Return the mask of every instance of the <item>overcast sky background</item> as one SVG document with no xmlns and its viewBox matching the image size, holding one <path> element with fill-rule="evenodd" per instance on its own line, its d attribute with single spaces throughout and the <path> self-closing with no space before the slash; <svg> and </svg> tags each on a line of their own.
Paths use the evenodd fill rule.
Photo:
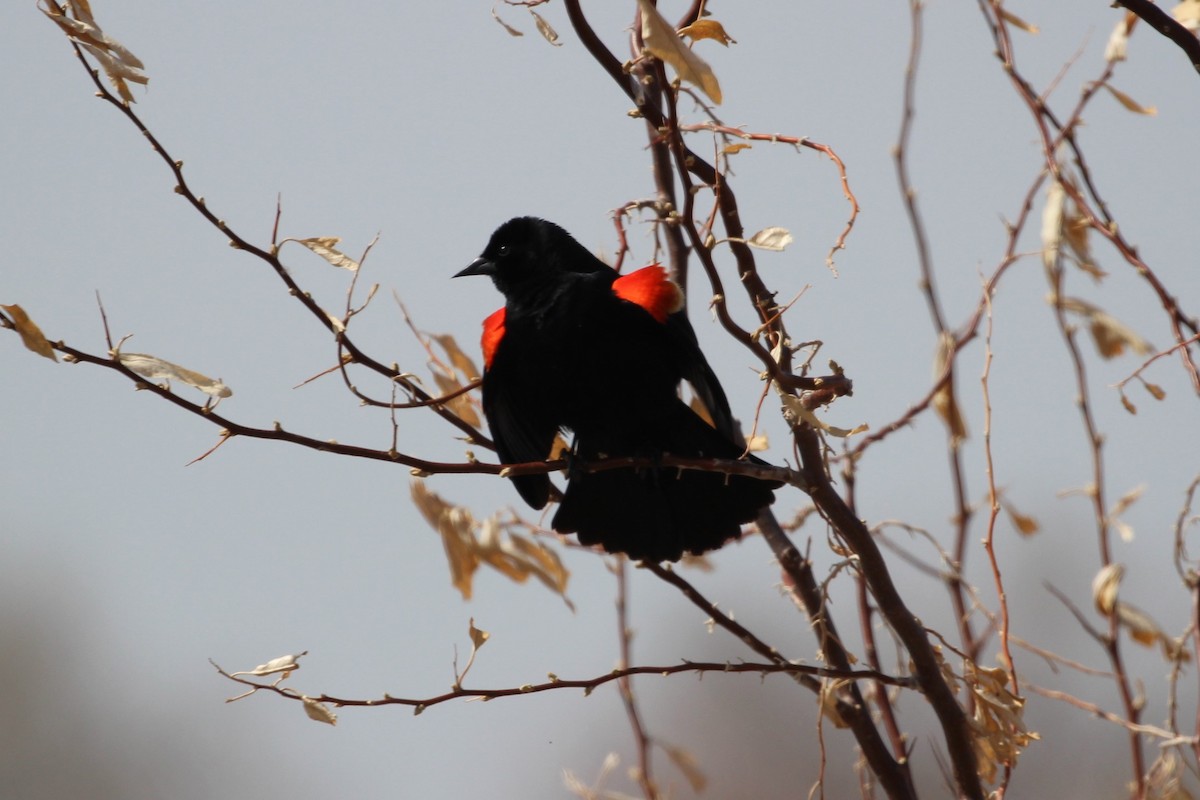
<svg viewBox="0 0 1200 800">
<path fill-rule="evenodd" d="M 441 543 L 409 502 L 408 470 L 261 441 L 233 441 L 202 463 L 184 466 L 217 442 L 217 429 L 98 368 L 49 363 L 0 331 L 5 397 L 0 430 L 0 782 L 21 797 L 562 797 L 564 768 L 590 782 L 610 751 L 623 759 L 611 786 L 630 792 L 631 737 L 615 687 L 434 707 L 415 719 L 407 708 L 343 709 L 336 729 L 306 720 L 300 705 L 264 695 L 225 705 L 236 688 L 207 663 L 243 670 L 285 653 L 311 651 L 289 684 L 314 695 L 422 697 L 446 692 L 469 649 L 468 618 L 492 634 L 467 683 L 488 688 L 604 674 L 618 659 L 613 580 L 600 557 L 564 549 L 575 612 L 544 588 L 481 571 L 470 603 L 451 586 Z M 499 9 L 526 36 L 510 38 L 481 3 L 94 2 L 96 19 L 146 63 L 150 88 L 134 87 L 138 111 L 213 210 L 250 241 L 267 244 L 280 194 L 283 236 L 340 235 L 351 254 L 382 233 L 360 280 L 383 288 L 351 333 L 377 359 L 423 374 L 425 361 L 391 297 L 397 292 L 424 330 L 451 333 L 474 353 L 480 320 L 501 302 L 487 282 L 450 282 L 503 219 L 523 213 L 550 217 L 598 252 L 615 250 L 610 210 L 652 192 L 643 124 L 626 116 L 630 103 L 582 50 L 558 3 L 540 10 L 563 38 L 552 48 L 521 9 Z M 98 354 L 106 350 L 94 292 L 101 291 L 114 335 L 136 334 L 126 346 L 223 379 L 236 393 L 220 409 L 237 421 L 386 449 L 391 439 L 387 413 L 361 408 L 334 377 L 291 388 L 334 362 L 333 342 L 260 261 L 235 251 L 174 192 L 171 174 L 122 115 L 99 101 L 63 36 L 29 1 L 3 10 L 0 303 L 20 303 L 49 337 Z M 788 319 L 794 337 L 825 341 L 817 363 L 837 360 L 856 385 L 826 416 L 836 425 L 885 425 L 926 390 L 935 346 L 892 165 L 909 31 L 907 3 L 803 3 L 711 4 L 737 45 L 699 44 L 723 84 L 722 119 L 753 131 L 809 136 L 838 150 L 863 210 L 833 277 L 822 261 L 848 214 L 832 163 L 813 152 L 761 145 L 736 157 L 734 179 L 747 229 L 784 225 L 797 237 L 787 252 L 761 254 L 761 274 L 785 299 L 809 286 Z M 1050 581 L 1086 610 L 1097 557 L 1088 504 L 1056 495 L 1090 479 L 1067 357 L 1055 330 L 1039 258 L 1027 257 L 1010 270 L 997 295 L 993 393 L 997 480 L 1017 507 L 1041 521 L 1040 536 L 1020 541 L 1005 522 L 998 539 L 1017 631 L 1041 645 L 1102 668 L 1101 652 L 1042 585 Z M 929 4 L 910 161 L 949 319 L 962 323 L 1003 251 L 1005 228 L 1042 163 L 1033 126 L 996 60 L 974 3 Z M 1094 100 L 1081 135 L 1097 181 L 1127 236 L 1193 315 L 1199 306 L 1193 144 L 1200 125 L 1200 81 L 1174 46 L 1141 25 L 1114 83 L 1159 115 L 1135 116 L 1107 96 Z M 1171 526 L 1199 464 L 1195 398 L 1173 357 L 1146 373 L 1168 393 L 1161 404 L 1134 388 L 1138 416 L 1128 416 L 1110 386 L 1142 363 L 1131 357 L 1103 363 L 1083 340 L 1106 451 L 1110 500 L 1143 483 L 1145 495 L 1125 516 L 1138 537 L 1115 548 L 1128 570 L 1125 596 L 1177 633 L 1188 623 L 1187 599 L 1171 566 Z M 637 681 L 649 732 L 694 754 L 711 783 L 706 796 L 802 797 L 817 774 L 814 699 L 782 677 L 712 676 Z M 1058 704 L 1031 698 L 1028 723 L 1042 734 L 1016 775 L 1015 796 L 1122 797 L 1128 776 L 1126 735 Z M 952 509 L 942 427 L 929 415 L 875 449 L 860 467 L 859 512 L 871 522 L 901 518 L 948 542 Z M 1073 59 L 1051 100 L 1065 117 L 1083 84 L 1101 73 L 1103 45 L 1120 14 L 1103 1 L 1011 4 L 1042 33 L 1014 33 L 1023 74 L 1041 89 Z M 781 594 L 768 547 L 754 536 L 713 556 L 714 573 L 686 573 L 712 599 L 790 657 L 816 658 L 808 624 Z M 635 661 L 646 664 L 752 656 L 649 573 L 630 573 Z M 1069 291 L 1097 302 L 1162 348 L 1171 340 L 1154 296 L 1113 252 L 1097 244 L 1104 286 L 1073 273 Z M 749 358 L 709 323 L 700 290 L 693 291 L 695 325 L 740 417 L 751 418 L 759 387 Z M 964 357 L 960 386 L 973 437 L 964 448 L 973 503 L 983 500 L 979 342 Z M 463 445 L 431 413 L 401 416 L 400 449 L 431 459 L 461 460 Z M 520 500 L 496 478 L 436 476 L 428 487 L 482 515 Z M 347 276 L 298 249 L 284 256 L 294 276 L 326 306 L 341 307 Z M 1111 680 L 1052 675 L 1041 661 L 1021 653 L 1022 675 L 1119 711 Z M 944 793 L 919 697 L 907 698 L 902 722 L 915 732 L 917 776 L 931 797 Z M 944 591 L 900 564 L 896 574 L 922 620 L 949 630 Z M 1147 723 L 1163 722 L 1165 666 L 1156 653 L 1128 644 L 1131 671 L 1148 679 Z M 584 4 L 602 38 L 624 59 L 633 1 Z M 847 736 L 828 727 L 831 798 L 851 790 Z M 770 401 L 763 422 L 777 463 L 791 457 Z M 819 526 L 808 525 L 819 576 L 837 563 Z M 967 568 L 989 606 L 995 597 L 978 547 Z M 691 790 L 658 752 L 657 777 L 679 797 Z M 633 229 L 633 266 L 651 257 L 646 228 Z M 1194 668 L 1183 678 L 1183 717 L 1196 706 Z M 833 610 L 847 635 L 857 624 L 848 597 Z M 805 498 L 781 492 L 775 508 L 786 520 Z M 1021 251 L 1038 251 L 1036 221 Z"/>
</svg>

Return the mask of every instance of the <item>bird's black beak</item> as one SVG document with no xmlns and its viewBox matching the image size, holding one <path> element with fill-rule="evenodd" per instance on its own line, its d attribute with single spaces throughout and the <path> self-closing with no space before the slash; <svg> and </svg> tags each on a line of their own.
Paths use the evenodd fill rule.
<svg viewBox="0 0 1200 800">
<path fill-rule="evenodd" d="M 480 257 L 471 262 L 467 267 L 454 275 L 455 278 L 465 276 L 486 275 L 490 276 L 495 274 L 495 264 L 489 259 L 480 255 Z"/>
</svg>

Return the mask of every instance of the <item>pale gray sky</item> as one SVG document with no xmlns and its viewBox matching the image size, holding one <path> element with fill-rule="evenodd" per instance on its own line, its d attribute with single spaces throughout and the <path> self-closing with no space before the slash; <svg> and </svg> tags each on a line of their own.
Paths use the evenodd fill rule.
<svg viewBox="0 0 1200 800">
<path fill-rule="evenodd" d="M 618 659 L 613 579 L 597 556 L 565 550 L 575 613 L 545 589 L 482 572 L 469 603 L 452 588 L 441 544 L 409 502 L 408 470 L 265 442 L 234 440 L 202 463 L 184 466 L 217 442 L 217 429 L 95 367 L 49 363 L 0 331 L 6 396 L 0 434 L 0 654 L 0 781 L 27 797 L 562 797 L 564 768 L 590 781 L 610 750 L 632 764 L 631 738 L 615 688 L 439 706 L 416 718 L 406 709 L 343 710 L 336 729 L 307 721 L 299 705 L 263 695 L 224 705 L 236 691 L 206 661 L 242 670 L 288 652 L 311 651 L 290 686 L 349 697 L 430 696 L 449 689 L 454 652 L 466 659 L 468 618 L 492 633 L 467 682 L 492 688 L 604 674 Z M 423 373 L 424 360 L 390 296 L 396 291 L 425 330 L 451 333 L 474 352 L 481 318 L 501 303 L 487 283 L 450 282 L 503 219 L 522 213 L 550 217 L 595 250 L 614 251 L 610 209 L 652 192 L 643 125 L 625 114 L 630 104 L 581 48 L 559 4 L 541 10 L 563 42 L 551 48 L 520 9 L 500 9 L 527 36 L 514 39 L 492 20 L 487 3 L 94 2 L 98 21 L 146 62 L 150 88 L 135 87 L 137 109 L 214 211 L 252 242 L 269 242 L 277 194 L 283 197 L 282 236 L 338 235 L 352 254 L 382 233 L 360 279 L 383 289 L 352 332 L 374 357 Z M 359 407 L 334 378 L 290 388 L 333 363 L 334 345 L 261 262 L 235 251 L 172 191 L 172 175 L 119 112 L 98 100 L 63 36 L 29 1 L 4 11 L 0 179 L 5 250 L 0 303 L 20 303 L 50 337 L 99 354 L 105 347 L 94 292 L 101 291 L 114 335 L 135 334 L 128 346 L 221 378 L 236 392 L 220 409 L 236 420 L 386 449 L 391 435 L 388 414 Z M 834 166 L 815 152 L 760 145 L 736 158 L 734 178 L 747 228 L 787 226 L 797 239 L 785 253 L 761 255 L 761 274 L 786 298 L 809 286 L 789 317 L 794 336 L 814 340 L 855 379 L 855 393 L 828 414 L 834 424 L 880 426 L 898 416 L 928 386 L 934 345 L 892 164 L 908 38 L 907 3 L 843 4 L 712 4 L 737 45 L 699 44 L 723 83 L 722 119 L 747 130 L 808 136 L 839 151 L 863 211 L 833 278 L 822 259 L 847 217 Z M 1056 495 L 1090 480 L 1068 362 L 1054 326 L 1039 258 L 1025 258 L 1010 271 L 997 294 L 993 378 L 997 476 L 1011 501 L 1043 524 L 1038 538 L 1019 542 L 1006 524 L 999 540 L 1017 629 L 1041 644 L 1102 667 L 1101 654 L 1041 584 L 1050 580 L 1086 609 L 1097 556 L 1087 504 Z M 933 1 L 928 7 L 911 164 L 949 319 L 966 320 L 1041 161 L 1034 128 L 996 61 L 976 5 Z M 1097 97 L 1079 137 L 1124 233 L 1193 314 L 1200 303 L 1194 228 L 1195 169 L 1188 148 L 1200 128 L 1199 81 L 1178 50 L 1142 25 L 1113 83 L 1160 113 L 1145 118 Z M 715 796 L 801 796 L 816 776 L 814 699 L 784 679 L 709 675 L 637 682 L 650 732 L 695 754 Z M 1086 341 L 1112 499 L 1145 482 L 1145 495 L 1126 515 L 1138 538 L 1116 550 L 1128 567 L 1127 597 L 1179 632 L 1188 606 L 1170 565 L 1170 527 L 1198 466 L 1195 400 L 1175 359 L 1164 359 L 1147 375 L 1168 392 L 1161 404 L 1134 390 L 1140 414 L 1130 418 L 1108 386 L 1136 369 L 1139 358 L 1100 362 Z M 873 451 L 860 472 L 859 512 L 871 522 L 902 518 L 946 540 L 952 511 L 941 426 L 928 416 Z M 1059 797 L 1118 796 L 1127 777 L 1125 735 L 1093 721 L 1079 738 L 1080 714 L 1034 698 L 1028 716 L 1047 741 L 1030 748 L 1013 791 Z M 1119 14 L 1102 1 L 1009 4 L 1042 32 L 1015 35 L 1023 71 L 1040 89 L 1074 58 L 1051 100 L 1066 116 L 1083 84 L 1101 73 L 1103 46 Z M 687 573 L 706 594 L 792 657 L 815 658 L 807 623 L 779 593 L 769 549 L 755 536 L 714 555 L 715 573 Z M 632 573 L 632 621 L 639 664 L 750 657 L 739 643 L 704 628 L 702 614 L 650 574 Z M 1076 273 L 1070 285 L 1162 347 L 1171 341 L 1154 297 L 1114 252 L 1097 244 L 1098 262 L 1112 275 L 1100 289 Z M 740 417 L 751 417 L 759 387 L 747 356 L 722 338 L 694 294 L 696 325 Z M 983 500 L 979 343 L 964 356 L 960 385 L 973 436 L 964 449 L 973 502 Z M 401 416 L 400 449 L 434 459 L 459 460 L 463 446 L 430 414 Z M 435 476 L 429 488 L 485 514 L 520 499 L 498 479 Z M 341 306 L 346 276 L 299 250 L 284 255 L 293 275 L 325 304 Z M 604 40 L 622 56 L 634 2 L 585 4 Z M 1025 673 L 1117 710 L 1111 682 L 1062 679 L 1024 655 Z M 931 625 L 946 625 L 945 592 L 901 566 L 916 612 Z M 1147 722 L 1162 722 L 1164 664 L 1131 645 L 1129 659 L 1150 680 Z M 917 737 L 918 777 L 933 797 L 943 790 L 928 736 Z M 764 419 L 776 462 L 791 458 L 770 401 Z M 808 526 L 820 575 L 836 562 L 819 527 Z M 681 797 L 691 792 L 659 752 L 658 777 Z M 829 796 L 841 796 L 854 777 L 836 755 Z M 994 601 L 980 549 L 973 550 L 968 573 Z M 1115 773 L 1046 769 L 1085 756 Z M 785 520 L 805 498 L 781 492 L 776 508 Z M 633 230 L 634 261 L 650 258 L 650 239 Z M 907 701 L 905 723 L 923 732 L 919 699 Z M 856 627 L 851 601 L 834 607 L 846 632 Z M 833 753 L 849 738 L 826 728 Z M 1034 222 L 1021 251 L 1039 248 Z"/>
</svg>

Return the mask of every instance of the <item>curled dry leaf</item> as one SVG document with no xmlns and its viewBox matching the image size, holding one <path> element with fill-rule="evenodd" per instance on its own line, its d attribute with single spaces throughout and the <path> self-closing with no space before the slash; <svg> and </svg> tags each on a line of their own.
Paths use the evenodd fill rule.
<svg viewBox="0 0 1200 800">
<path fill-rule="evenodd" d="M 473 648 L 476 650 L 480 649 L 488 640 L 491 636 L 488 632 L 475 627 L 473 616 L 469 620 L 469 636 L 472 642 Z"/>
<path fill-rule="evenodd" d="M 509 529 L 493 517 L 478 522 L 468 509 L 448 502 L 426 488 L 422 481 L 416 480 L 410 486 L 412 497 L 420 512 L 442 538 L 451 571 L 452 582 L 466 600 L 471 598 L 474 574 L 481 564 L 486 564 L 517 583 L 522 583 L 532 576 L 560 596 L 570 608 L 571 603 L 566 594 L 569 572 L 563 565 L 556 552 Z"/>
<path fill-rule="evenodd" d="M 694 755 L 685 749 L 662 744 L 661 745 L 672 762 L 684 776 L 690 785 L 693 791 L 699 794 L 703 792 L 707 785 L 707 779 Z"/>
<path fill-rule="evenodd" d="M 746 143 L 731 143 L 722 148 L 722 153 L 726 155 L 731 155 L 746 150 L 751 149 L 753 145 Z"/>
<path fill-rule="evenodd" d="M 950 379 L 933 396 L 932 401 L 934 409 L 947 427 L 954 443 L 958 444 L 968 437 L 968 430 L 957 399 L 954 380 Z M 943 333 L 939 338 L 938 345 L 933 366 L 933 376 L 939 378 L 945 370 L 949 359 L 954 351 L 955 339 L 950 333 Z"/>
<path fill-rule="evenodd" d="M 1014 526 L 1019 533 L 1024 536 L 1030 536 L 1036 533 L 1040 530 L 1040 525 L 1034 517 L 1023 514 L 1019 512 L 1008 502 L 1004 502 L 1003 507 L 1010 518 Z"/>
<path fill-rule="evenodd" d="M 133 372 L 152 381 L 163 380 L 168 382 L 175 380 L 192 386 L 213 397 L 224 398 L 232 396 L 232 391 L 219 379 L 213 379 L 178 365 L 150 355 L 137 353 L 119 353 L 117 357 L 121 364 Z"/>
<path fill-rule="evenodd" d="M 513 37 L 522 37 L 525 33 L 511 26 L 501 19 L 497 13 L 494 6 L 491 11 L 491 14 L 494 20 L 499 24 Z"/>
<path fill-rule="evenodd" d="M 736 40 L 732 39 L 718 21 L 710 19 L 699 19 L 678 31 L 679 36 L 686 36 L 695 41 L 706 39 L 712 39 L 727 47 L 729 43 L 737 44 Z"/>
<path fill-rule="evenodd" d="M 1037 733 L 1027 730 L 1023 716 L 1025 700 L 1008 689 L 1009 673 L 1003 668 L 983 668 L 967 660 L 963 680 L 974 698 L 974 713 L 970 722 L 974 736 L 973 744 L 979 761 L 981 778 L 988 783 L 993 782 L 1000 769 L 1015 767 L 1020 752 L 1032 742 L 1040 738 Z"/>
<path fill-rule="evenodd" d="M 129 104 L 135 102 L 126 81 L 130 81 L 144 85 L 148 83 L 143 62 L 119 42 L 104 33 L 96 22 L 86 0 L 66 0 L 62 8 L 72 15 L 68 16 L 53 4 L 44 9 L 39 3 L 39 9 L 65 33 L 73 42 L 87 50 L 97 60 L 124 103 Z"/>
<path fill-rule="evenodd" d="M 449 369 L 442 363 L 432 359 L 430 364 L 434 379 L 442 395 L 447 395 L 462 389 L 465 384 L 478 379 L 481 375 L 474 362 L 458 345 L 453 336 L 445 334 L 430 337 L 441 347 L 449 362 Z M 470 425 L 478 427 L 482 424 L 477 408 L 477 401 L 473 395 L 464 393 L 453 398 L 446 403 L 447 407 Z"/>
<path fill-rule="evenodd" d="M 1124 568 L 1122 564 L 1114 562 L 1102 568 L 1093 579 L 1092 586 L 1093 601 L 1098 612 L 1107 617 L 1112 615 L 1117 606 L 1117 600 L 1121 581 L 1124 574 Z"/>
<path fill-rule="evenodd" d="M 1200 0 L 1184 0 L 1171 9 L 1172 16 L 1182 25 L 1194 34 L 1200 31 Z"/>
<path fill-rule="evenodd" d="M 337 720 L 337 715 L 324 704 L 314 699 L 307 696 L 302 696 L 302 701 L 306 715 L 311 719 L 320 722 L 336 726 Z"/>
<path fill-rule="evenodd" d="M 15 328 L 26 348 L 57 363 L 57 358 L 52 347 L 38 326 L 29 317 L 22 307 L 18 304 L 0 306 L 11 318 Z"/>
<path fill-rule="evenodd" d="M 530 8 L 529 12 L 534 19 L 537 29 L 546 40 L 554 46 L 562 46 L 557 33 L 544 18 Z"/>
<path fill-rule="evenodd" d="M 1144 106 L 1138 103 L 1125 93 L 1118 90 L 1109 84 L 1105 84 L 1105 87 L 1121 105 L 1130 111 L 1138 114 L 1150 116 L 1158 115 L 1156 106 Z"/>
<path fill-rule="evenodd" d="M 846 438 L 869 430 L 868 424 L 861 424 L 851 429 L 845 429 L 825 423 L 803 404 L 800 398 L 781 392 L 781 398 L 786 414 L 791 416 L 793 424 L 797 424 L 801 421 L 807 422 L 811 426 L 828 434 L 840 438 Z"/>
<path fill-rule="evenodd" d="M 279 673 L 287 674 L 299 668 L 298 660 L 309 652 L 303 651 L 297 654 L 287 655 L 275 658 L 250 670 L 231 673 L 232 676 L 248 675 L 261 676 Z"/>
<path fill-rule="evenodd" d="M 1027 22 L 1019 17 L 1003 8 L 998 6 L 999 14 L 1005 21 L 1014 26 L 1031 34 L 1039 34 L 1039 29 L 1037 26 Z"/>
<path fill-rule="evenodd" d="M 1135 15 L 1128 13 L 1116 23 L 1106 45 L 1104 56 L 1107 62 L 1126 61 L 1129 36 L 1131 29 L 1130 17 L 1137 19 Z"/>
<path fill-rule="evenodd" d="M 709 65 L 686 46 L 672 27 L 648 0 L 637 0 L 641 18 L 641 33 L 645 52 L 672 66 L 680 78 L 699 87 L 717 106 L 723 100 L 718 80 Z"/>
<path fill-rule="evenodd" d="M 793 241 L 793 237 L 786 228 L 778 227 L 768 227 L 757 232 L 746 241 L 746 245 L 762 249 L 774 251 L 782 251 Z"/>
<path fill-rule="evenodd" d="M 1103 358 L 1110 359 L 1123 354 L 1127 347 L 1140 355 L 1151 355 L 1155 350 L 1153 345 L 1111 315 L 1089 302 L 1077 298 L 1065 297 L 1058 300 L 1059 304 L 1064 310 L 1082 316 L 1089 324 L 1089 329 L 1098 351 Z M 1049 299 L 1053 303 L 1055 299 L 1052 295 Z"/>
<path fill-rule="evenodd" d="M 310 237 L 308 238 L 285 238 L 279 243 L 280 247 L 285 243 L 291 241 L 302 245 L 323 258 L 333 266 L 350 271 L 358 271 L 360 263 L 335 248 L 341 241 L 341 237 Z"/>
</svg>

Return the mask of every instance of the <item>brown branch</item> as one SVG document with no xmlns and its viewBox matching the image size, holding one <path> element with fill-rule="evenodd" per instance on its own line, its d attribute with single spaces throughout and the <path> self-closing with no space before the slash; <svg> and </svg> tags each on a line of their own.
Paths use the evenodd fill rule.
<svg viewBox="0 0 1200 800">
<path fill-rule="evenodd" d="M 856 670 L 850 673 L 824 668 L 792 664 L 733 662 L 735 663 L 689 662 L 664 666 L 637 666 L 619 669 L 588 679 L 570 680 L 551 675 L 550 680 L 542 683 L 495 689 L 470 689 L 460 686 L 438 695 L 419 699 L 398 697 L 387 694 L 375 699 L 356 699 L 323 694 L 315 696 L 302 694 L 297 690 L 272 683 L 266 684 L 231 674 L 210 659 L 210 663 L 223 677 L 256 690 L 268 690 L 292 700 L 309 700 L 344 707 L 366 707 L 396 705 L 413 707 L 416 714 L 429 707 L 460 699 L 477 699 L 490 700 L 567 689 L 582 689 L 587 694 L 605 684 L 635 675 L 658 675 L 663 677 L 684 673 L 751 673 L 761 675 L 784 674 L 852 680 L 868 679 L 885 681 L 897 685 L 907 685 L 907 680 L 884 675 L 868 670 Z"/>
<path fill-rule="evenodd" d="M 1186 55 L 1195 69 L 1200 73 L 1200 42 L 1195 35 L 1160 7 L 1150 0 L 1115 0 L 1113 5 L 1122 6 L 1142 19 L 1150 26 L 1178 46 Z"/>
</svg>

